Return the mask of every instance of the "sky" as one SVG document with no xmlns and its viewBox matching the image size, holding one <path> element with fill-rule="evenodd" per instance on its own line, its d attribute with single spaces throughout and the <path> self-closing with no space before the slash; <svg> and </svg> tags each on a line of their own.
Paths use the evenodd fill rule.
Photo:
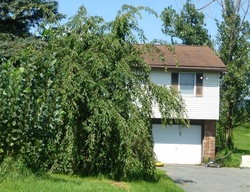
<svg viewBox="0 0 250 192">
<path fill-rule="evenodd" d="M 183 4 L 187 1 L 183 0 L 59 0 L 59 12 L 66 14 L 68 18 L 76 14 L 78 8 L 82 5 L 86 8 L 89 15 L 92 16 L 97 15 L 103 17 L 106 22 L 114 20 L 118 10 L 120 10 L 123 4 L 133 5 L 134 7 L 141 6 L 148 6 L 154 10 L 160 15 L 164 8 L 171 6 L 178 12 L 183 8 Z M 149 14 L 145 12 L 142 12 L 143 18 L 137 22 L 139 22 L 139 26 L 143 29 L 146 36 L 149 42 L 155 39 L 165 40 L 169 41 L 169 37 L 162 33 L 161 27 L 163 23 L 161 19 Z M 207 8 L 202 10 L 205 15 L 205 22 L 210 35 L 211 35 L 212 39 L 215 39 L 217 33 L 217 29 L 214 20 L 215 18 L 220 19 L 221 12 L 217 4 L 212 3 Z M 200 8 L 208 4 L 212 0 L 194 0 L 191 2 L 196 4 L 196 8 Z M 62 21 L 66 23 L 66 20 Z"/>
</svg>

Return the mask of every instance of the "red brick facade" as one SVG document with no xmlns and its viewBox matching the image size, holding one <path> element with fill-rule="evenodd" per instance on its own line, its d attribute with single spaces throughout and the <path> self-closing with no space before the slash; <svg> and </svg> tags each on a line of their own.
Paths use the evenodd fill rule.
<svg viewBox="0 0 250 192">
<path fill-rule="evenodd" d="M 215 149 L 216 131 L 216 120 L 205 120 L 204 123 L 204 134 L 202 143 L 203 145 L 203 161 L 206 160 L 210 159 L 214 159 L 215 157 Z"/>
</svg>

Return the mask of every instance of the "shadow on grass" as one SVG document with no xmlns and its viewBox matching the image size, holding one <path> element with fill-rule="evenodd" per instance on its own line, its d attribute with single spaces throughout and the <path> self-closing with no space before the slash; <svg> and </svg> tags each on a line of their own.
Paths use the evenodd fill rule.
<svg viewBox="0 0 250 192">
<path fill-rule="evenodd" d="M 75 176 L 69 175 L 53 174 L 46 174 L 39 178 L 44 179 L 52 182 L 59 183 L 71 183 L 76 185 L 80 185 L 84 182 L 83 178 Z"/>
<path fill-rule="evenodd" d="M 234 153 L 238 153 L 242 155 L 250 155 L 250 150 L 247 150 L 239 149 L 236 148 L 231 151 Z"/>
</svg>

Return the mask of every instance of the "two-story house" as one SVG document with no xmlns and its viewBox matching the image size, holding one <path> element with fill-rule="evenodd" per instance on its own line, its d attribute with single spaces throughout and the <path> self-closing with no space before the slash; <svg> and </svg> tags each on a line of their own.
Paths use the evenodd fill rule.
<svg viewBox="0 0 250 192">
<path fill-rule="evenodd" d="M 164 64 L 159 60 L 156 54 L 153 60 L 149 55 L 145 57 L 146 62 L 151 66 L 151 77 L 154 83 L 170 87 L 171 86 L 180 92 L 185 102 L 188 118 L 190 121 L 190 127 L 181 129 L 181 127 L 177 125 L 166 126 L 168 128 L 163 128 L 160 122 L 161 117 L 156 104 L 154 107 L 154 115 L 152 120 L 153 126 L 154 150 L 158 160 L 166 163 L 189 164 L 198 164 L 209 158 L 214 158 L 215 156 L 216 122 L 219 118 L 220 86 L 219 88 L 220 73 L 227 70 L 224 64 L 210 48 L 205 46 L 174 46 L 174 52 L 170 51 L 165 45 L 154 45 L 162 51 L 167 64 L 167 72 L 165 72 Z"/>
</svg>

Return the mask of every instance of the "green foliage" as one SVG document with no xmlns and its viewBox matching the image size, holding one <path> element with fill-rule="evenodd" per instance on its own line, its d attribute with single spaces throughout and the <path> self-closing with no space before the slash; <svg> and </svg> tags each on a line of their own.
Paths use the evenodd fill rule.
<svg viewBox="0 0 250 192">
<path fill-rule="evenodd" d="M 245 124 L 241 126 L 234 129 L 233 131 L 234 145 L 235 145 L 234 149 L 230 150 L 230 151 L 227 149 L 222 149 L 222 153 L 227 151 L 232 153 L 230 157 L 232 157 L 226 161 L 224 165 L 228 167 L 239 167 L 239 166 L 241 162 L 241 156 L 244 155 L 249 155 L 250 153 L 250 141 L 249 139 L 250 135 L 249 124 Z"/>
<path fill-rule="evenodd" d="M 45 22 L 43 21 L 52 23 L 61 19 L 64 17 L 63 15 L 58 13 L 58 1 L 38 0 L 17 0 L 19 1 L 13 0 L 1 0 L 0 3 L 1 16 L 0 19 L 0 33 L 10 33 L 16 36 L 23 37 L 27 36 L 31 27 L 39 26 L 40 23 Z"/>
<path fill-rule="evenodd" d="M 0 59 L 8 58 L 32 43 L 33 40 L 29 37 L 33 35 L 29 31 L 41 25 L 45 25 L 48 23 L 55 23 L 64 18 L 64 15 L 58 13 L 58 1 L 38 0 L 1 0 L 0 3 Z M 0 64 L 2 63 L 0 60 Z"/>
<path fill-rule="evenodd" d="M 219 125 L 222 131 L 221 133 L 223 138 L 219 138 L 224 142 L 224 145 L 230 148 L 233 148 L 233 140 L 232 129 L 245 123 L 250 121 L 250 104 L 248 98 L 250 93 L 249 92 L 250 76 L 249 72 L 250 68 L 249 51 L 249 45 L 250 29 L 249 22 L 244 20 L 244 15 L 242 20 L 239 8 L 243 5 L 239 2 L 235 5 L 233 0 L 225 0 L 225 8 L 222 13 L 223 20 L 221 23 L 217 22 L 218 28 L 218 42 L 220 42 L 219 47 L 219 55 L 222 60 L 227 66 L 227 72 L 223 76 L 221 83 L 221 97 L 220 118 Z M 224 135 L 222 134 L 224 129 Z"/>
<path fill-rule="evenodd" d="M 226 131 L 224 127 L 219 125 L 219 123 L 217 123 L 216 130 L 216 145 L 219 151 L 220 150 L 226 149 L 229 147 L 227 146 L 225 140 L 226 142 Z"/>
<path fill-rule="evenodd" d="M 33 47 L 29 47 L 16 57 L 0 66 L 1 70 L 0 77 L 1 81 L 0 86 L 0 97 L 1 95 L 0 108 L 1 112 L 0 119 L 1 145 L 0 154 L 1 158 L 8 156 L 16 157 L 20 155 L 31 165 L 33 169 L 39 169 L 46 165 L 48 153 L 47 148 L 50 148 L 50 143 L 52 138 L 55 137 L 58 130 L 54 127 L 62 124 L 62 110 L 60 106 L 60 98 L 56 92 L 55 92 L 57 84 L 54 84 L 56 71 L 54 65 L 56 61 L 53 57 L 47 58 Z M 19 67 L 14 66 L 18 61 Z"/>
<path fill-rule="evenodd" d="M 232 158 L 232 151 L 227 148 L 225 148 L 223 149 L 218 152 L 217 152 L 216 157 L 217 161 L 222 163 L 220 164 L 223 166 L 228 166 L 229 162 L 231 162 Z"/>
<path fill-rule="evenodd" d="M 1 65 L 0 76 L 0 133 L 1 137 L 0 143 L 1 159 L 7 156 L 17 157 L 21 156 L 29 168 L 33 170 L 50 170 L 55 172 L 76 173 L 83 175 L 104 175 L 117 180 L 130 180 L 135 179 L 156 180 L 156 173 L 153 144 L 151 121 L 153 101 L 158 101 L 164 124 L 171 124 L 173 119 L 178 123 L 184 124 L 185 111 L 181 97 L 173 90 L 157 86 L 150 80 L 150 69 L 141 56 L 152 46 L 146 45 L 139 48 L 136 44 L 136 39 L 131 30 L 137 31 L 140 38 L 146 40 L 141 30 L 137 27 L 136 16 L 143 7 L 137 8 L 125 5 L 112 23 L 105 23 L 102 18 L 95 16 L 88 16 L 85 8 L 81 7 L 76 15 L 66 24 L 56 29 L 52 28 L 44 29 L 42 39 L 47 42 L 42 47 L 38 47 L 36 41 L 7 62 Z"/>
<path fill-rule="evenodd" d="M 191 4 L 190 0 L 187 0 L 187 1 L 183 8 L 179 14 L 170 6 L 164 9 L 161 15 L 161 19 L 163 20 L 163 26 L 162 30 L 165 34 L 170 36 L 173 44 L 174 44 L 178 43 L 173 38 L 177 38 L 181 40 L 183 45 L 206 45 L 210 47 L 212 47 L 212 43 L 209 35 L 208 36 L 208 31 L 205 27 L 206 25 L 204 22 L 204 14 L 201 12 L 197 11 L 194 4 Z"/>
<path fill-rule="evenodd" d="M 15 159 L 11 157 L 6 157 L 0 166 L 0 182 L 10 179 L 10 180 L 15 179 L 22 179 L 31 176 L 32 174 L 31 170 L 28 169 L 24 163 L 22 159 L 18 158 L 19 159 Z"/>
</svg>

